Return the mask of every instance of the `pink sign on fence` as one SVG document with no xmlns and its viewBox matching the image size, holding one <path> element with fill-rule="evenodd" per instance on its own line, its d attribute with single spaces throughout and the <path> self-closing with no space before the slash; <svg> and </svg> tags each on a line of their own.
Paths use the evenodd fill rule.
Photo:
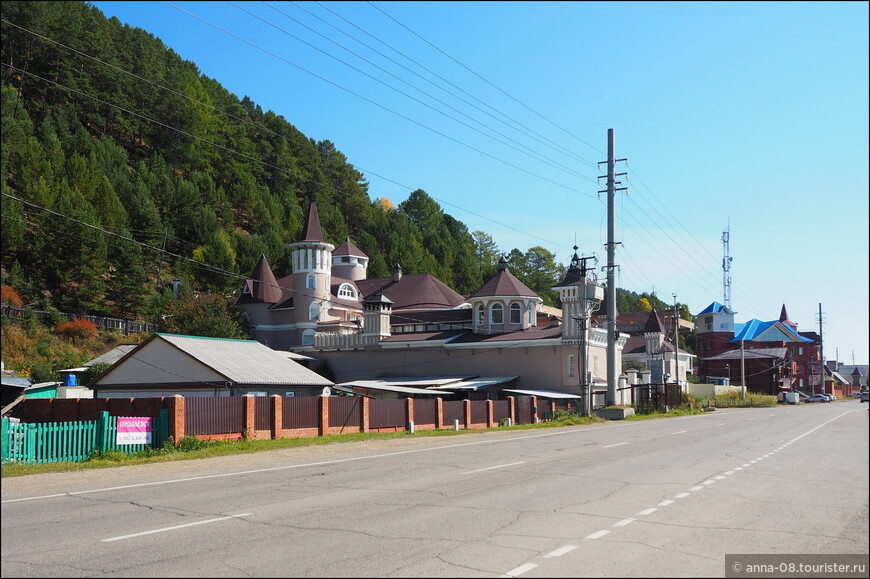
<svg viewBox="0 0 870 579">
<path fill-rule="evenodd" d="M 152 438 L 152 417 L 118 417 L 117 422 L 117 445 L 140 444 L 151 444 Z"/>
</svg>

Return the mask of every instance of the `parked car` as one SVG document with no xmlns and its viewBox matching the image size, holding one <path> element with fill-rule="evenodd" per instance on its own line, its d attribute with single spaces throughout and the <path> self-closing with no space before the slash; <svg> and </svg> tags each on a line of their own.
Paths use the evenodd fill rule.
<svg viewBox="0 0 870 579">
<path fill-rule="evenodd" d="M 802 401 L 807 403 L 816 402 L 829 402 L 827 396 L 820 394 L 814 394 L 807 397 Z"/>
<path fill-rule="evenodd" d="M 827 393 L 821 393 L 822 395 L 826 397 L 828 401 L 832 401 L 836 400 L 835 396 L 831 394 Z"/>
<path fill-rule="evenodd" d="M 853 392 L 848 395 L 848 397 L 855 398 L 861 398 L 861 393 L 859 392 Z"/>
<path fill-rule="evenodd" d="M 870 402 L 870 392 L 866 391 L 862 392 L 861 393 L 860 403 L 866 402 Z"/>
</svg>

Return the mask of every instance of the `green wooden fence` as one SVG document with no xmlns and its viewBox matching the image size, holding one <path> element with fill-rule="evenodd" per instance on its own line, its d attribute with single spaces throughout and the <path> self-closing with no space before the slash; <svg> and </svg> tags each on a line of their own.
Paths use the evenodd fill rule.
<svg viewBox="0 0 870 579">
<path fill-rule="evenodd" d="M 159 448 L 168 437 L 168 411 L 163 409 L 158 417 L 152 418 L 152 444 L 117 444 L 117 427 L 118 417 L 102 412 L 99 420 L 55 423 L 11 423 L 8 418 L 3 418 L 0 433 L 2 440 L 2 463 L 21 463 L 32 464 L 56 462 L 78 462 L 86 460 L 94 451 L 119 451 L 131 455 L 150 447 Z"/>
</svg>

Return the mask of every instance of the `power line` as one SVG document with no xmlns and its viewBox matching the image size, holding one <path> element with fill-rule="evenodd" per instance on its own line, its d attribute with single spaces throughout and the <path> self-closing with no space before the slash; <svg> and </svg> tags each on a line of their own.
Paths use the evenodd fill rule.
<svg viewBox="0 0 870 579">
<path fill-rule="evenodd" d="M 171 3 L 164 0 L 165 3 L 216 29 L 274 57 L 286 63 L 335 87 L 399 117 L 413 124 L 432 132 L 481 155 L 501 163 L 524 173 L 575 193 L 583 194 L 572 187 L 559 183 L 518 166 L 450 136 L 445 133 L 413 119 L 328 79 L 288 60 L 239 36 Z M 591 198 L 591 194 L 585 194 Z"/>
<path fill-rule="evenodd" d="M 285 140 L 287 138 L 261 125 L 256 124 L 252 120 L 240 118 L 206 103 L 197 100 L 123 69 L 119 67 L 96 58 L 13 23 L 3 19 L 3 22 L 90 59 L 124 73 L 197 104 L 207 107 L 216 112 L 223 114 L 240 122 L 244 122 Z M 330 189 L 339 194 L 345 194 L 332 187 L 302 176 L 235 151 L 229 148 L 175 128 L 171 126 L 149 118 L 114 104 L 31 73 L 32 76 L 93 99 L 106 105 L 114 107 L 148 121 L 219 147 L 242 156 L 248 159 L 260 162 L 268 167 L 288 174 L 295 178 L 310 182 Z M 535 238 L 555 246 L 560 245 L 484 216 L 433 196 L 436 200 L 498 225 Z M 357 168 L 363 171 L 379 177 L 409 190 L 414 189 L 386 177 L 371 172 L 362 167 Z M 309 142 L 305 140 L 305 145 L 318 152 Z M 3 63 L 9 68 L 23 72 L 22 70 Z"/>
<path fill-rule="evenodd" d="M 435 77 L 474 100 L 496 112 L 516 126 L 512 126 L 503 120 L 475 105 L 462 97 L 427 78 L 344 31 L 314 13 L 307 10 L 295 2 L 290 2 L 296 7 L 379 55 L 435 87 L 495 120 L 518 131 L 542 144 L 549 144 L 551 148 L 587 165 L 591 168 L 596 168 L 596 164 L 568 150 L 491 106 L 428 68 L 365 30 L 318 1 L 317 4 L 334 15 Z M 263 3 L 271 7 L 268 3 Z"/>
<path fill-rule="evenodd" d="M 486 79 L 433 44 L 371 2 L 366 2 L 371 6 L 386 16 L 400 26 L 457 64 L 506 96 L 539 117 L 582 143 L 599 152 L 605 154 L 604 152 L 547 118 Z"/>
<path fill-rule="evenodd" d="M 373 62 L 353 51 L 341 45 L 317 31 L 300 22 L 284 12 L 266 3 L 272 9 L 353 55 L 411 88 L 427 96 L 438 103 L 459 114 L 517 145 L 527 150 L 523 151 L 439 110 L 432 106 L 382 81 L 339 58 L 294 35 L 286 30 L 247 10 L 228 0 L 231 5 L 296 40 L 341 63 L 355 71 L 434 111 L 472 130 L 514 150 L 578 178 L 593 182 L 591 178 L 581 175 L 574 170 L 548 158 L 512 138 L 477 120 L 456 108 L 402 79 Z"/>
</svg>

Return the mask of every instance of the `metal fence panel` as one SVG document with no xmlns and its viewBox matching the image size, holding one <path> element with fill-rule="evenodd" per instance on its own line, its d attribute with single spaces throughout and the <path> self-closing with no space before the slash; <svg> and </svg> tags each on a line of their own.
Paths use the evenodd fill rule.
<svg viewBox="0 0 870 579">
<path fill-rule="evenodd" d="M 402 427 L 406 427 L 406 400 L 402 399 L 371 399 L 369 405 L 369 427 L 373 429 L 381 428 Z"/>
<path fill-rule="evenodd" d="M 532 413 L 531 396 L 519 396 L 515 398 L 516 424 L 528 424 L 532 423 Z"/>
<path fill-rule="evenodd" d="M 361 425 L 361 398 L 356 396 L 352 397 L 348 396 L 339 396 L 335 397 L 329 397 L 329 427 L 333 428 L 358 427 Z"/>
<path fill-rule="evenodd" d="M 488 424 L 488 417 L 487 400 L 471 400 L 470 405 L 471 424 Z"/>
<path fill-rule="evenodd" d="M 442 414 L 444 425 L 448 427 L 452 427 L 454 423 L 458 418 L 460 425 L 464 426 L 465 424 L 464 401 L 443 401 Z"/>
<path fill-rule="evenodd" d="M 259 396 L 254 398 L 255 410 L 255 419 L 254 430 L 269 430 L 271 427 L 271 410 L 272 402 L 271 397 Z"/>
<path fill-rule="evenodd" d="M 241 433 L 245 430 L 246 406 L 245 397 L 189 397 L 185 399 L 185 435 L 197 435 Z"/>
<path fill-rule="evenodd" d="M 510 404 L 508 400 L 494 400 L 493 403 L 493 421 L 497 423 L 503 419 L 510 418 Z"/>
<path fill-rule="evenodd" d="M 415 425 L 430 425 L 437 426 L 437 400 L 433 399 L 432 400 L 418 399 L 414 401 L 414 421 Z"/>
<path fill-rule="evenodd" d="M 321 397 L 317 396 L 313 397 L 287 397 L 283 399 L 282 416 L 282 427 L 285 429 L 302 429 L 317 428 L 319 425 L 320 407 L 319 405 Z"/>
</svg>

